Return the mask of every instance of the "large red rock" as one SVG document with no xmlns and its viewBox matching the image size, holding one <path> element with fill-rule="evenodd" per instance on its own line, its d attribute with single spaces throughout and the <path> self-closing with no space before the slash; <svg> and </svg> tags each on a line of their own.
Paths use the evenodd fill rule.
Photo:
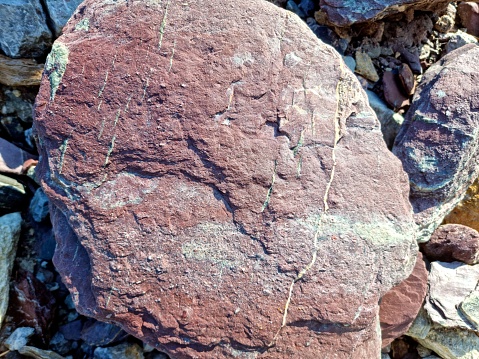
<svg viewBox="0 0 479 359">
<path fill-rule="evenodd" d="M 102 2 L 86 0 L 68 24 L 49 57 L 36 106 L 35 127 L 41 153 L 38 172 L 52 205 L 52 217 L 58 242 L 54 260 L 80 312 L 118 324 L 133 335 L 168 352 L 173 358 L 317 358 L 321 353 L 341 358 L 378 358 L 382 341 L 378 332 L 378 298 L 410 274 L 417 253 L 407 180 L 399 161 L 387 150 L 377 121 L 357 80 L 334 50 L 320 42 L 297 17 L 266 2 L 257 0 L 234 1 L 202 0 L 187 3 L 164 1 L 130 1 Z"/>
<path fill-rule="evenodd" d="M 413 271 L 409 277 L 386 293 L 381 300 L 380 309 L 380 320 L 382 336 L 382 347 L 386 347 L 395 339 L 406 333 L 416 318 L 422 306 L 427 291 L 428 273 L 422 254 L 419 254 Z"/>
</svg>

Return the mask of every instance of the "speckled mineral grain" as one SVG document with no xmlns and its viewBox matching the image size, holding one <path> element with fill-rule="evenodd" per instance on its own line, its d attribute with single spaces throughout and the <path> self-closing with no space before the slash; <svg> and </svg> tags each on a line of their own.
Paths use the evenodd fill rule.
<svg viewBox="0 0 479 359">
<path fill-rule="evenodd" d="M 376 118 L 360 85 L 335 50 L 319 41 L 296 16 L 260 0 L 231 1 L 199 0 L 194 2 L 152 1 L 85 1 L 67 25 L 49 57 L 36 106 L 36 131 L 42 156 L 38 170 L 52 205 L 52 217 L 58 242 L 54 260 L 80 312 L 115 323 L 141 339 L 168 352 L 174 358 L 316 358 L 329 355 L 339 358 L 372 358 L 380 356 L 378 300 L 387 290 L 408 276 L 414 265 L 417 251 L 407 181 L 399 161 L 387 150 Z"/>
</svg>

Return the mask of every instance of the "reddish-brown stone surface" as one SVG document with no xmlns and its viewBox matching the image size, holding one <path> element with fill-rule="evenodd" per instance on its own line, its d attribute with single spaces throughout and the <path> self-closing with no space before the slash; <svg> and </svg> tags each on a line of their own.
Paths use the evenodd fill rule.
<svg viewBox="0 0 479 359">
<path fill-rule="evenodd" d="M 475 2 L 460 2 L 458 6 L 457 10 L 463 26 L 467 28 L 467 32 L 475 36 L 479 36 L 479 5 Z"/>
<path fill-rule="evenodd" d="M 52 294 L 43 283 L 38 280 L 29 272 L 19 271 L 16 275 L 11 291 L 8 315 L 12 317 L 16 327 L 30 327 L 34 328 L 38 338 L 44 338 L 41 340 L 47 340 L 51 335 L 51 328 L 55 325 L 54 321 L 56 306 L 55 299 Z"/>
<path fill-rule="evenodd" d="M 446 224 L 437 228 L 431 237 L 430 241 L 421 245 L 421 249 L 428 259 L 432 261 L 436 260 L 446 262 L 460 261 L 470 265 L 477 264 L 479 260 L 479 234 L 476 230 L 460 224 Z"/>
<path fill-rule="evenodd" d="M 402 86 L 401 81 L 398 74 L 393 73 L 393 71 L 385 71 L 382 78 L 383 86 L 383 90 L 385 99 L 391 107 L 397 110 L 405 107 L 409 105 L 410 103 L 408 96 L 405 95 Z"/>
<path fill-rule="evenodd" d="M 418 254 L 416 264 L 410 276 L 405 280 L 385 294 L 381 300 L 379 316 L 380 320 L 382 336 L 382 348 L 391 343 L 394 339 L 406 333 L 409 328 L 414 321 L 424 301 L 427 290 L 427 286 L 428 272 L 422 254 Z"/>
<path fill-rule="evenodd" d="M 314 358 L 326 354 L 341 358 L 371 358 L 379 355 L 381 341 L 377 331 L 379 297 L 410 274 L 417 252 L 406 178 L 399 161 L 386 149 L 377 121 L 357 80 L 334 50 L 320 42 L 297 17 L 264 1 L 227 2 L 218 0 L 202 0 L 187 3 L 168 1 L 130 1 L 102 2 L 87 0 L 68 24 L 48 60 L 36 106 L 35 128 L 41 153 L 38 169 L 44 189 L 52 203 L 52 218 L 58 243 L 54 260 L 80 312 L 112 322 L 176 358 Z"/>
</svg>

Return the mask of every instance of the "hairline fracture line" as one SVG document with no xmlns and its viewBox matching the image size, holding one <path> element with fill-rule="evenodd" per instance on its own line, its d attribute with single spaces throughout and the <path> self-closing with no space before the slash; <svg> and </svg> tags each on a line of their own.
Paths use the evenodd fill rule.
<svg viewBox="0 0 479 359">
<path fill-rule="evenodd" d="M 335 176 L 336 162 L 336 153 L 337 144 L 341 138 L 340 118 L 341 104 L 340 96 L 342 91 L 342 88 L 344 69 L 342 61 L 339 61 L 340 67 L 340 76 L 336 88 L 336 92 L 337 106 L 334 118 L 335 130 L 334 146 L 333 147 L 331 156 L 332 156 L 333 165 L 331 171 L 329 180 L 326 187 L 323 199 L 324 210 L 322 215 L 319 216 L 316 222 L 316 229 L 313 240 L 313 251 L 310 263 L 305 266 L 293 280 L 290 285 L 287 300 L 284 308 L 282 322 L 280 327 L 271 341 L 268 346 L 269 348 L 274 346 L 282 330 L 287 325 L 287 318 L 289 307 L 292 297 L 295 284 L 302 279 L 307 272 L 313 267 L 317 259 L 318 245 L 318 240 L 321 228 L 322 228 L 322 218 L 329 210 L 328 199 L 330 190 Z"/>
</svg>

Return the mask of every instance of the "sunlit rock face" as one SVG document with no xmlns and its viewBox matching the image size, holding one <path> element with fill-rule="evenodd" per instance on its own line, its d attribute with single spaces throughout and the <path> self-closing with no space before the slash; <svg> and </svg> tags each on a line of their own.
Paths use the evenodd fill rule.
<svg viewBox="0 0 479 359">
<path fill-rule="evenodd" d="M 339 358 L 371 358 L 379 356 L 381 343 L 377 307 L 381 295 L 408 276 L 414 266 L 417 251 L 407 177 L 398 161 L 386 148 L 377 120 L 359 83 L 333 48 L 321 43 L 299 18 L 264 1 L 248 0 L 238 2 L 203 0 L 187 3 L 165 1 L 85 1 L 67 25 L 49 57 L 36 105 L 35 129 L 42 157 L 38 169 L 45 193 L 50 197 L 57 243 L 55 262 L 81 313 L 118 324 L 139 338 L 168 352 L 173 358 L 317 358 L 320 353 L 333 353 Z"/>
</svg>

